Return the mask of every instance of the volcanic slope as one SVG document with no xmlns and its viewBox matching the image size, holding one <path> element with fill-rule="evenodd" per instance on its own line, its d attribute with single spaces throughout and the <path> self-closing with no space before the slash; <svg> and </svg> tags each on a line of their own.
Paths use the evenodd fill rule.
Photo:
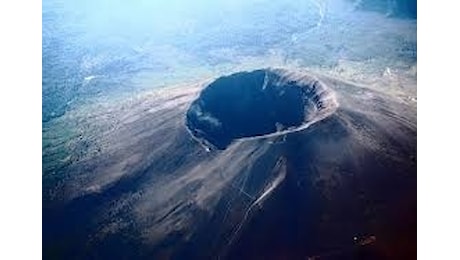
<svg viewBox="0 0 460 260">
<path fill-rule="evenodd" d="M 293 259 L 318 256 L 328 259 L 359 257 L 366 259 L 415 259 L 416 231 L 416 107 L 414 103 L 351 83 L 304 71 L 292 71 L 281 69 L 263 69 L 223 77 L 207 83 L 160 90 L 125 103 L 88 110 L 81 116 L 71 114 L 60 122 L 76 120 L 83 133 L 68 140 L 66 147 L 69 158 L 61 166 L 50 163 L 53 153 L 44 151 L 43 202 L 43 248 L 45 257 L 116 259 L 124 258 L 175 259 Z M 236 78 L 240 84 L 226 83 L 223 89 L 217 82 Z"/>
</svg>

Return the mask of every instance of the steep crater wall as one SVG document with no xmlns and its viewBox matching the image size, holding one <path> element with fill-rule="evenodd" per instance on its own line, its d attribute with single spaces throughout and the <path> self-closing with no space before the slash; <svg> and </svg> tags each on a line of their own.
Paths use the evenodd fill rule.
<svg viewBox="0 0 460 260">
<path fill-rule="evenodd" d="M 338 106 L 333 92 L 322 83 L 307 74 L 279 69 L 262 69 L 249 72 L 241 72 L 218 78 L 203 89 L 199 96 L 190 106 L 186 114 L 186 125 L 193 137 L 210 148 L 224 149 L 235 140 L 246 138 L 258 138 L 284 134 L 289 132 L 301 130 L 333 113 Z"/>
</svg>

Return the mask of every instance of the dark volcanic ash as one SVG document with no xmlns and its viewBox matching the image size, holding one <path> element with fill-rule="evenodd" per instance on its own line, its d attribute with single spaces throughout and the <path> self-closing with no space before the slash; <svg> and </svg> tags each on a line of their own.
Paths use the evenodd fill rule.
<svg viewBox="0 0 460 260">
<path fill-rule="evenodd" d="M 268 69 L 236 74 L 221 78 L 208 85 L 191 86 L 160 91 L 125 104 L 99 111 L 85 123 L 88 127 L 84 137 L 74 141 L 75 145 L 91 140 L 80 157 L 56 169 L 60 173 L 58 181 L 52 175 L 44 176 L 44 255 L 83 258 L 214 259 L 218 257 L 237 259 L 264 259 L 284 257 L 294 259 L 331 252 L 355 253 L 354 237 L 373 235 L 376 242 L 370 253 L 374 258 L 411 256 L 415 247 L 416 153 L 416 109 L 413 105 L 385 94 L 327 77 L 304 72 Z M 73 154 L 83 146 L 76 145 L 71 147 Z"/>
</svg>

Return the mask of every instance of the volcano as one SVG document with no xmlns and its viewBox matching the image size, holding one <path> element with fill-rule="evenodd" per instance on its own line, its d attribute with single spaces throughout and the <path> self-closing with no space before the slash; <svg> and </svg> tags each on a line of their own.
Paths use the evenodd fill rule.
<svg viewBox="0 0 460 260">
<path fill-rule="evenodd" d="M 268 68 L 231 74 L 202 83 L 156 91 L 120 105 L 100 109 L 86 121 L 77 121 L 87 129 L 86 137 L 79 137 L 76 143 L 74 154 L 81 154 L 80 158 L 65 166 L 58 182 L 53 183 L 52 176 L 47 179 L 44 196 L 44 254 L 61 258 L 154 259 L 303 259 L 308 257 L 326 259 L 413 259 L 416 247 L 416 108 L 408 101 L 352 83 L 307 71 Z"/>
</svg>

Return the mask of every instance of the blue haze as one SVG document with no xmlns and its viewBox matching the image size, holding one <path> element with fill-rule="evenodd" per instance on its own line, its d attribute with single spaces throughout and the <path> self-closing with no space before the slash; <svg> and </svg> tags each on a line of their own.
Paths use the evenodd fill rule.
<svg viewBox="0 0 460 260">
<path fill-rule="evenodd" d="M 312 67 L 335 67 L 339 59 L 358 61 L 376 59 L 375 65 L 380 71 L 389 66 L 400 66 L 407 68 L 416 63 L 416 24 L 414 11 L 415 1 L 356 1 L 338 0 L 295 1 L 249 0 L 215 1 L 206 0 L 190 1 L 179 0 L 159 1 L 139 0 L 135 1 L 107 0 L 43 0 L 43 121 L 46 122 L 63 114 L 69 109 L 103 97 L 108 98 L 131 94 L 140 91 L 228 72 L 250 61 L 256 60 L 255 64 L 271 65 L 274 56 L 278 59 L 275 65 L 294 63 L 298 66 Z M 376 40 L 373 45 L 368 40 Z"/>
</svg>

